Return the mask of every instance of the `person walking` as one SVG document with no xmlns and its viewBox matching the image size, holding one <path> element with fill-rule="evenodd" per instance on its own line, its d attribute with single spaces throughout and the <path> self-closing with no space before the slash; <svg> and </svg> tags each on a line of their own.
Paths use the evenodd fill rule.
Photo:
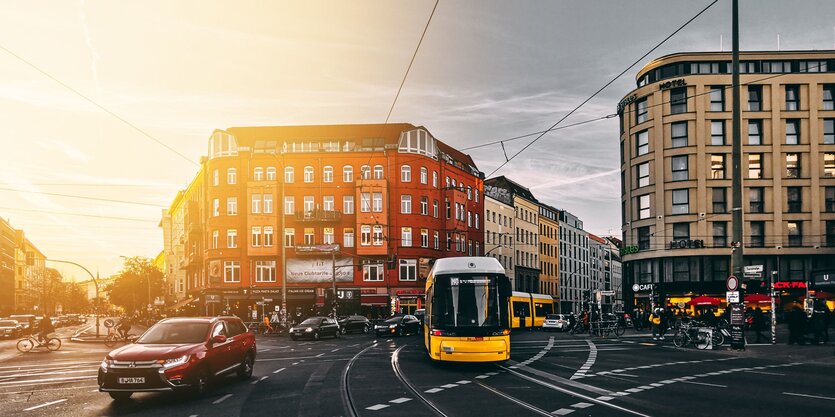
<svg viewBox="0 0 835 417">
<path fill-rule="evenodd" d="M 804 335 L 806 320 L 806 314 L 799 306 L 795 305 L 790 312 L 788 316 L 788 324 L 790 336 L 789 337 L 789 345 L 796 343 L 800 345 L 805 345 Z"/>
<path fill-rule="evenodd" d="M 761 343 L 761 340 L 765 337 L 761 334 L 765 326 L 765 317 L 761 308 L 757 307 L 753 312 L 752 321 L 752 327 L 756 334 L 756 343 Z"/>
<path fill-rule="evenodd" d="M 651 324 L 652 337 L 654 341 L 663 340 L 663 334 L 661 333 L 662 315 L 660 308 L 654 308 L 649 317 L 650 326 Z"/>
</svg>

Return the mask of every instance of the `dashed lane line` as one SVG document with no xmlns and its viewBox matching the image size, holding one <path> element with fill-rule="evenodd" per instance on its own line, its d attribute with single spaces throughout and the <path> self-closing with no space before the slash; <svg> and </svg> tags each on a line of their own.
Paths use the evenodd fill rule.
<svg viewBox="0 0 835 417">
<path fill-rule="evenodd" d="M 42 404 L 25 409 L 22 411 L 30 411 L 34 410 L 53 405 L 60 403 L 66 402 L 68 400 L 66 399 L 62 399 L 54 401 L 53 401 Z"/>
<path fill-rule="evenodd" d="M 365 408 L 369 410 L 376 411 L 389 407 L 389 405 L 385 404 L 375 404 L 375 405 L 367 407 Z"/>
<path fill-rule="evenodd" d="M 279 373 L 287 368 L 280 368 L 278 369 L 274 371 L 273 370 L 273 374 L 275 374 Z"/>
<path fill-rule="evenodd" d="M 764 375 L 781 376 L 785 376 L 785 374 L 781 373 L 770 372 L 758 371 L 754 371 L 750 370 L 748 371 L 744 371 L 747 373 L 760 374 Z"/>
<path fill-rule="evenodd" d="M 399 404 L 410 401 L 413 399 L 411 398 L 405 397 L 402 397 L 388 401 L 391 403 L 395 404 Z"/>
<path fill-rule="evenodd" d="M 722 388 L 726 388 L 729 386 L 725 385 L 708 383 L 690 381 L 684 380 L 686 381 L 679 381 L 684 383 L 693 384 L 707 386 Z"/>
<path fill-rule="evenodd" d="M 214 401 L 213 402 L 212 404 L 216 405 L 221 403 L 234 395 L 232 394 L 227 394 Z"/>
<path fill-rule="evenodd" d="M 578 379 L 584 377 L 590 369 L 594 364 L 597 358 L 598 351 L 596 346 L 591 340 L 586 340 L 589 347 L 589 356 L 587 360 L 583 366 L 578 370 L 569 378 L 572 380 Z"/>
<path fill-rule="evenodd" d="M 268 378 L 268 376 L 264 376 L 251 382 L 251 385 L 255 385 L 262 381 L 263 381 Z"/>
<path fill-rule="evenodd" d="M 835 401 L 835 398 L 831 397 L 822 396 L 806 394 L 799 393 L 783 392 L 784 395 L 797 396 L 811 398 L 828 400 L 832 400 Z"/>
</svg>

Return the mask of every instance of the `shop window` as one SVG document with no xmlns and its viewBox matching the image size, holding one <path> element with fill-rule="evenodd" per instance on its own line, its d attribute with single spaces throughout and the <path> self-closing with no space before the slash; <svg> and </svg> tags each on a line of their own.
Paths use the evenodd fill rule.
<svg viewBox="0 0 835 417">
<path fill-rule="evenodd" d="M 689 281 L 690 273 L 688 258 L 682 257 L 677 257 L 672 259 L 672 277 L 674 282 Z"/>
<path fill-rule="evenodd" d="M 712 261 L 711 276 L 713 281 L 725 281 L 729 276 L 729 259 L 726 257 L 712 257 Z"/>
<path fill-rule="evenodd" d="M 804 281 L 807 279 L 805 275 L 804 270 L 803 259 L 799 258 L 791 258 L 788 263 L 789 264 L 788 268 L 789 280 L 796 281 Z"/>
</svg>

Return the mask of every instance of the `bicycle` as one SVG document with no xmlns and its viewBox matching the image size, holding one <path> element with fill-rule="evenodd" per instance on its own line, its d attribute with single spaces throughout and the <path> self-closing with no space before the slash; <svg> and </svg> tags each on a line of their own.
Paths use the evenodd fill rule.
<svg viewBox="0 0 835 417">
<path fill-rule="evenodd" d="M 137 339 L 136 335 L 129 333 L 123 338 L 120 333 L 115 331 L 111 331 L 106 338 L 104 343 L 107 347 L 111 347 L 115 346 L 118 342 L 133 343 Z"/>
<path fill-rule="evenodd" d="M 611 333 L 614 333 L 616 337 L 620 337 L 625 333 L 626 329 L 626 324 L 618 320 L 612 320 L 610 321 L 604 321 L 603 324 L 604 324 L 603 331 L 605 332 L 605 336 L 607 336 Z"/>
<path fill-rule="evenodd" d="M 41 342 L 38 338 L 32 335 L 29 335 L 24 338 L 19 340 L 17 343 L 17 348 L 19 351 L 24 353 L 29 352 L 33 349 L 39 347 L 46 347 L 48 351 L 56 351 L 61 348 L 61 343 L 60 339 L 56 338 L 48 338 L 45 342 Z"/>
<path fill-rule="evenodd" d="M 573 327 L 568 331 L 572 335 L 585 333 L 589 333 L 590 331 L 582 321 L 577 321 Z"/>
<path fill-rule="evenodd" d="M 676 347 L 682 348 L 692 343 L 697 349 L 702 350 L 706 349 L 710 344 L 704 332 L 699 332 L 699 327 L 689 323 L 682 323 L 673 338 L 673 342 Z"/>
</svg>

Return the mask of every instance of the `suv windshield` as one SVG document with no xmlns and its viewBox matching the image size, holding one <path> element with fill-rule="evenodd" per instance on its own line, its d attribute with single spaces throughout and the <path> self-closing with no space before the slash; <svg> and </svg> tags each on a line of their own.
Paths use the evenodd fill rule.
<svg viewBox="0 0 835 417">
<path fill-rule="evenodd" d="M 179 323 L 159 323 L 151 327 L 137 342 L 140 344 L 188 344 L 201 343 L 205 341 L 209 330 L 209 323 L 199 322 L 181 322 Z"/>
</svg>

